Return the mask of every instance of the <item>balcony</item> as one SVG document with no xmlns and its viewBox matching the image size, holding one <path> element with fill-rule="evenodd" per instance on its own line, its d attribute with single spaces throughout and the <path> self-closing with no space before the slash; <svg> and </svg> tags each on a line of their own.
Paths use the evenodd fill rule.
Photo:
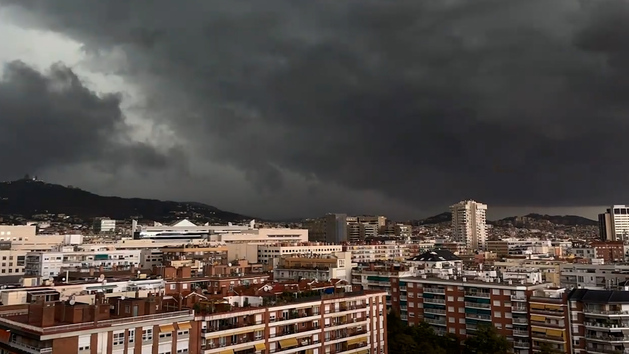
<svg viewBox="0 0 629 354">
<path fill-rule="evenodd" d="M 512 307 L 512 312 L 517 313 L 528 313 L 528 310 L 526 306 L 517 306 L 517 305 Z"/>
<path fill-rule="evenodd" d="M 489 298 L 491 296 L 489 292 L 470 291 L 466 291 L 465 294 L 465 296 L 470 297 Z"/>
<path fill-rule="evenodd" d="M 446 310 L 445 309 L 431 308 L 424 308 L 424 313 L 430 313 L 435 314 L 444 315 L 446 314 Z"/>
<path fill-rule="evenodd" d="M 52 353 L 52 347 L 46 347 L 44 348 L 27 344 L 27 343 L 12 340 L 8 342 L 9 345 L 22 351 L 25 351 L 30 353 L 37 354 Z"/>
<path fill-rule="evenodd" d="M 601 335 L 594 335 L 586 334 L 586 338 L 590 340 L 594 340 L 606 342 L 629 342 L 629 336 L 622 336 Z"/>
<path fill-rule="evenodd" d="M 525 330 L 514 329 L 513 331 L 513 335 L 516 336 L 522 336 L 527 337 L 529 336 L 529 332 Z"/>
<path fill-rule="evenodd" d="M 445 305 L 446 302 L 445 299 L 429 298 L 425 298 L 423 299 L 424 303 L 441 304 Z"/>
<path fill-rule="evenodd" d="M 466 313 L 465 318 L 469 319 L 473 319 L 487 321 L 491 321 L 491 316 L 489 315 L 476 314 Z"/>
<path fill-rule="evenodd" d="M 424 322 L 429 323 L 427 324 L 435 325 L 446 326 L 446 321 L 445 319 L 441 320 L 442 319 L 436 319 L 424 318 Z"/>
<path fill-rule="evenodd" d="M 470 302 L 466 301 L 465 304 L 466 307 L 475 308 L 490 309 L 492 304 L 486 303 Z"/>
<path fill-rule="evenodd" d="M 629 317 L 629 311 L 620 311 L 606 310 L 588 309 L 584 309 L 583 311 L 585 315 L 592 315 L 596 316 L 596 315 L 608 317 L 606 316 L 625 316 Z"/>
<path fill-rule="evenodd" d="M 592 328 L 596 330 L 607 330 L 611 328 L 618 329 L 624 329 L 629 328 L 629 322 L 608 323 L 596 322 L 584 322 L 585 326 L 588 327 Z"/>
<path fill-rule="evenodd" d="M 521 295 L 511 295 L 511 300 L 514 301 L 523 301 L 523 302 L 527 301 L 527 298 L 525 296 Z"/>
<path fill-rule="evenodd" d="M 513 344 L 514 348 L 526 349 L 530 348 L 530 343 L 522 341 L 514 341 Z"/>
<path fill-rule="evenodd" d="M 512 323 L 515 324 L 524 324 L 524 325 L 528 324 L 528 319 L 526 318 L 512 318 Z"/>
<path fill-rule="evenodd" d="M 424 287 L 423 289 L 423 293 L 443 294 L 445 294 L 445 290 L 444 288 L 428 287 Z"/>
</svg>

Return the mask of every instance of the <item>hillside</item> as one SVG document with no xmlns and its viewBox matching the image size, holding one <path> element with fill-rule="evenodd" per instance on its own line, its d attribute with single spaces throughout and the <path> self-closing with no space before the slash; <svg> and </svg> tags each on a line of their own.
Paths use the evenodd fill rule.
<svg viewBox="0 0 629 354">
<path fill-rule="evenodd" d="M 545 215 L 532 213 L 524 216 L 513 216 L 494 221 L 488 221 L 489 224 L 500 226 L 505 226 L 526 227 L 535 226 L 541 224 L 547 224 L 571 226 L 597 226 L 599 222 L 579 216 L 571 215 Z M 420 220 L 419 225 L 426 225 L 446 223 L 450 223 L 452 219 L 452 214 L 449 212 L 446 212 Z"/>
<path fill-rule="evenodd" d="M 4 216 L 13 215 L 19 215 L 30 218 L 34 215 L 43 214 L 63 214 L 85 220 L 103 216 L 121 220 L 133 217 L 146 220 L 153 220 L 164 222 L 188 217 L 199 221 L 214 222 L 238 221 L 250 218 L 234 213 L 223 211 L 215 207 L 200 203 L 164 201 L 149 199 L 110 197 L 100 196 L 77 188 L 69 187 L 32 180 L 23 179 L 16 181 L 0 183 L 0 215 Z"/>
<path fill-rule="evenodd" d="M 506 225 L 510 224 L 517 227 L 522 227 L 530 224 L 541 223 L 545 222 L 557 225 L 574 226 L 597 226 L 599 222 L 579 216 L 571 215 L 558 216 L 560 215 L 544 215 L 532 213 L 524 216 L 515 216 L 502 219 L 495 222 L 498 225 Z"/>
</svg>

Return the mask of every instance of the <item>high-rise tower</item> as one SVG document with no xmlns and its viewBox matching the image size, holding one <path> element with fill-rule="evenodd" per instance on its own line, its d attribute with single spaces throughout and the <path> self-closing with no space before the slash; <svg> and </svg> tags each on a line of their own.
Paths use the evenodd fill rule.
<svg viewBox="0 0 629 354">
<path fill-rule="evenodd" d="M 452 220 L 453 236 L 455 240 L 466 244 L 468 250 L 475 250 L 484 248 L 487 240 L 486 221 L 486 215 L 487 205 L 470 200 L 464 200 L 449 207 L 452 213 Z"/>
</svg>

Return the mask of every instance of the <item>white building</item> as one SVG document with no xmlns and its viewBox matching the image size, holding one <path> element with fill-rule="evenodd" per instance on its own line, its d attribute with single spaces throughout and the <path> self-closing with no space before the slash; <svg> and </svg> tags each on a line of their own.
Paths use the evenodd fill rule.
<svg viewBox="0 0 629 354">
<path fill-rule="evenodd" d="M 599 226 L 601 239 L 609 241 L 622 241 L 629 240 L 629 206 L 625 205 L 614 205 L 606 211 L 607 212 L 599 215 Z"/>
<path fill-rule="evenodd" d="M 354 264 L 351 261 L 351 254 L 348 252 L 338 252 L 338 253 L 315 256 L 308 256 L 300 255 L 284 257 L 280 259 L 273 259 L 273 279 L 276 281 L 281 281 L 306 279 L 320 281 L 328 281 L 332 279 L 339 279 L 351 284 L 351 273 Z"/>
<path fill-rule="evenodd" d="M 371 245 L 367 244 L 353 245 L 347 245 L 343 246 L 343 250 L 351 253 L 352 262 L 359 263 L 367 263 L 383 261 L 400 261 L 404 259 L 406 245 L 402 244 L 398 244 L 394 241 L 387 241 L 381 244 L 375 244 Z"/>
<path fill-rule="evenodd" d="M 441 275 L 459 275 L 462 271 L 463 264 L 462 259 L 447 250 L 432 250 L 416 256 L 408 260 L 407 262 L 418 269 L 422 269 L 422 273 Z"/>
<path fill-rule="evenodd" d="M 487 238 L 487 232 L 486 217 L 487 205 L 470 200 L 466 200 L 450 206 L 452 214 L 452 221 L 453 237 L 455 241 L 464 243 L 469 250 L 475 250 L 484 248 Z"/>
<path fill-rule="evenodd" d="M 116 220 L 111 219 L 107 218 L 95 218 L 93 228 L 96 233 L 102 233 L 115 232 L 116 228 Z"/>
<path fill-rule="evenodd" d="M 25 270 L 25 275 L 36 277 L 41 280 L 50 279 L 60 274 L 64 271 L 73 271 L 92 268 L 102 268 L 103 270 L 124 269 L 131 269 L 131 267 L 138 267 L 141 261 L 141 250 L 117 250 L 97 251 L 75 251 L 73 247 L 61 247 L 57 250 L 48 252 L 31 252 L 26 255 Z"/>
<path fill-rule="evenodd" d="M 273 264 L 273 259 L 278 259 L 283 256 L 296 255 L 325 255 L 343 251 L 343 247 L 341 245 L 337 245 L 324 243 L 280 243 L 276 244 L 257 244 L 257 261 L 252 261 L 247 259 L 250 263 Z"/>
</svg>

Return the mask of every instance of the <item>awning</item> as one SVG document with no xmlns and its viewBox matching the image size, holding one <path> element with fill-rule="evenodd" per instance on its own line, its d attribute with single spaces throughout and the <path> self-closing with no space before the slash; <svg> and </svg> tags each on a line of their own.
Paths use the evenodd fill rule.
<svg viewBox="0 0 629 354">
<path fill-rule="evenodd" d="M 350 345 L 360 343 L 367 340 L 367 336 L 363 336 L 363 337 L 354 338 L 347 341 L 347 345 Z"/>
<path fill-rule="evenodd" d="M 224 350 L 219 353 L 220 354 L 234 354 L 234 350 L 232 349 L 226 349 L 228 350 Z"/>
<path fill-rule="evenodd" d="M 289 338 L 291 339 L 281 340 L 279 341 L 280 347 L 283 349 L 298 346 L 298 342 L 296 338 Z"/>
<path fill-rule="evenodd" d="M 305 354 L 314 354 L 314 349 L 307 349 L 305 352 Z"/>
<path fill-rule="evenodd" d="M 543 304 L 532 304 L 534 303 L 530 304 L 530 308 L 533 309 L 543 310 L 545 309 L 545 305 Z"/>
<path fill-rule="evenodd" d="M 548 330 L 547 330 L 546 334 L 550 336 L 559 337 L 563 338 L 563 331 L 550 329 Z"/>
<path fill-rule="evenodd" d="M 367 350 L 363 350 L 356 353 L 357 354 L 367 354 L 369 353 L 369 349 L 365 349 Z"/>
<path fill-rule="evenodd" d="M 547 331 L 547 329 L 542 328 L 538 327 L 534 327 L 534 325 L 531 329 L 532 332 L 543 333 L 545 334 Z"/>
<path fill-rule="evenodd" d="M 255 347 L 256 351 L 262 351 L 266 349 L 266 347 L 265 343 L 259 343 L 261 344 L 256 344 Z"/>
<path fill-rule="evenodd" d="M 190 322 L 181 322 L 177 324 L 179 330 L 188 330 L 192 327 Z"/>
<path fill-rule="evenodd" d="M 174 326 L 170 324 L 166 325 L 161 325 L 159 326 L 160 330 L 160 332 L 173 332 L 174 330 Z"/>
<path fill-rule="evenodd" d="M 545 307 L 547 310 L 562 311 L 562 310 L 561 306 L 555 305 L 545 305 Z"/>
<path fill-rule="evenodd" d="M 543 316 L 535 315 L 531 315 L 531 321 L 545 322 L 546 318 Z"/>
</svg>

